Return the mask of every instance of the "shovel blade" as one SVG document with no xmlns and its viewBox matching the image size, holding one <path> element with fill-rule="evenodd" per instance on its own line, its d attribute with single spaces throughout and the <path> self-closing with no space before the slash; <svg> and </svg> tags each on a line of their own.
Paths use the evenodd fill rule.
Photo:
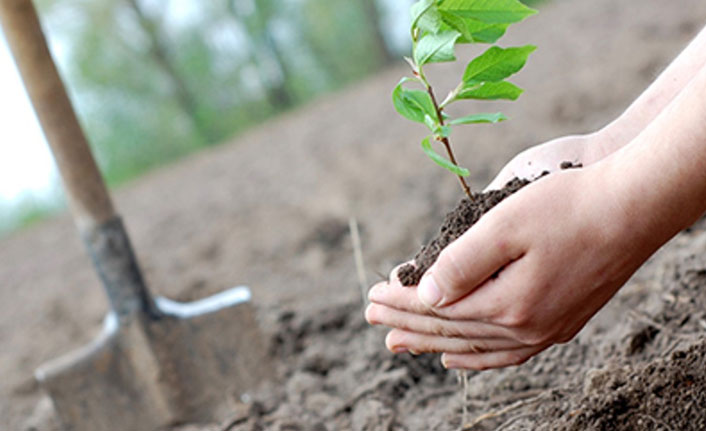
<svg viewBox="0 0 706 431">
<path fill-rule="evenodd" d="M 113 431 L 119 429 L 135 431 L 152 431 L 173 423 L 222 421 L 229 416 L 241 395 L 272 375 L 271 366 L 267 358 L 264 339 L 259 332 L 250 302 L 249 289 L 240 287 L 194 303 L 182 304 L 158 297 L 155 303 L 165 317 L 156 320 L 138 316 L 120 321 L 112 313 L 106 318 L 102 334 L 91 344 L 40 367 L 35 374 L 40 383 L 50 396 L 62 424 L 70 431 Z"/>
</svg>

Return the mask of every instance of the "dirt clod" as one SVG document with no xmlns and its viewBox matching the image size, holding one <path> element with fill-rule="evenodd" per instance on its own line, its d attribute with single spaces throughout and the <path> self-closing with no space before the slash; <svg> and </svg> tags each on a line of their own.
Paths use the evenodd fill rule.
<svg viewBox="0 0 706 431">
<path fill-rule="evenodd" d="M 473 193 L 473 202 L 466 197 L 461 200 L 454 210 L 447 214 L 437 236 L 433 239 L 418 252 L 414 259 L 415 265 L 407 264 L 399 269 L 398 276 L 403 286 L 412 286 L 418 284 L 422 276 L 436 260 L 443 249 L 460 236 L 473 225 L 485 214 L 506 198 L 530 183 L 531 181 L 515 178 L 499 190 L 493 190 L 482 193 Z"/>
</svg>

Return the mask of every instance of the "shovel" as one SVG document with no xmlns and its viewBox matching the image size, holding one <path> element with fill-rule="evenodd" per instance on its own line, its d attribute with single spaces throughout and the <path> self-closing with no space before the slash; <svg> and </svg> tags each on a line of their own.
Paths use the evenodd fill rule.
<svg viewBox="0 0 706 431">
<path fill-rule="evenodd" d="M 242 394 L 272 374 L 250 302 L 250 290 L 245 287 L 237 287 L 208 298 L 190 303 L 180 303 L 163 298 L 153 298 L 148 291 L 122 221 L 117 215 L 48 49 L 34 6 L 30 0 L 0 0 L 0 21 L 33 105 L 57 163 L 76 224 L 109 299 L 110 309 L 99 337 L 87 346 L 42 366 L 34 372 L 37 379 L 50 396 L 60 420 L 68 431 L 150 431 L 170 425 L 187 422 L 198 423 L 224 420 L 232 413 Z"/>
</svg>

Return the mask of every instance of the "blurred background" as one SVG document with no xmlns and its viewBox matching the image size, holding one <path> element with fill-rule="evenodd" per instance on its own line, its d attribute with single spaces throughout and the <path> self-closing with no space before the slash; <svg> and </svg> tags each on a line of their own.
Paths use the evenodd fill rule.
<svg viewBox="0 0 706 431">
<path fill-rule="evenodd" d="M 191 0 L 39 0 L 38 5 L 53 52 L 108 183 L 116 186 L 160 165 L 168 163 L 200 149 L 223 142 L 283 112 L 291 110 L 327 92 L 337 90 L 385 68 L 408 51 L 408 7 L 414 0 L 225 0 L 210 2 Z M 56 171 L 28 103 L 4 40 L 0 37 L 0 114 L 11 119 L 0 131 L 0 235 L 32 223 L 63 207 Z"/>
<path fill-rule="evenodd" d="M 282 112 L 295 108 L 323 93 L 333 91 L 385 67 L 405 49 L 407 16 L 399 13 L 413 1 L 283 0 L 226 0 L 216 2 L 132 0 L 95 1 L 61 0 L 38 2 L 47 35 L 99 163 L 110 186 L 123 183 L 159 165 L 164 164 L 205 147 L 218 144 Z M 0 109 L 10 118 L 23 118 L 1 131 L 0 232 L 33 223 L 62 204 L 55 171 L 27 103 L 3 39 L 0 49 L 0 74 L 3 88 Z"/>
</svg>

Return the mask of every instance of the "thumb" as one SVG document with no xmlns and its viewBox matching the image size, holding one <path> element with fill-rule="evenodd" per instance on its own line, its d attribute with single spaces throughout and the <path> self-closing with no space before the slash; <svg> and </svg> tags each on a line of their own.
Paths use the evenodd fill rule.
<svg viewBox="0 0 706 431">
<path fill-rule="evenodd" d="M 430 307 L 442 307 L 450 304 L 469 294 L 506 265 L 520 257 L 523 253 L 523 249 L 517 242 L 510 239 L 509 234 L 513 229 L 509 226 L 500 226 L 503 222 L 499 220 L 499 214 L 494 214 L 492 210 L 461 236 L 442 251 L 434 264 L 424 275 L 419 283 L 417 291 L 419 301 Z"/>
</svg>

